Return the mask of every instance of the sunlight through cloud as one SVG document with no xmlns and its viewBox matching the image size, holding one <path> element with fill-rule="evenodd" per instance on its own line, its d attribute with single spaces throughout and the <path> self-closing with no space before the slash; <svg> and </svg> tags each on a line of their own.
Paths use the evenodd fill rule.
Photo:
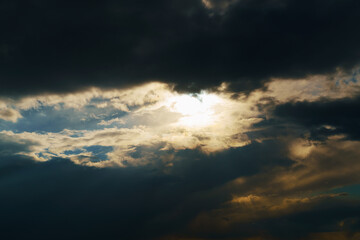
<svg viewBox="0 0 360 240">
<path fill-rule="evenodd" d="M 208 126 L 215 123 L 217 119 L 215 108 L 219 106 L 222 102 L 221 98 L 220 98 L 214 94 L 209 94 L 205 92 L 201 92 L 203 93 L 193 95 L 185 94 L 178 96 L 173 97 L 167 100 L 167 105 L 171 110 L 171 111 L 179 113 L 183 115 L 176 124 L 180 126 L 193 127 L 203 127 Z"/>
</svg>

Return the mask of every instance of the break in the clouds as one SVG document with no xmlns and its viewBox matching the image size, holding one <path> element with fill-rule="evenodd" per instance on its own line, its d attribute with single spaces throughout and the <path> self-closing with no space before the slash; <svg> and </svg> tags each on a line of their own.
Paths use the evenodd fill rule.
<svg viewBox="0 0 360 240">
<path fill-rule="evenodd" d="M 312 134 L 315 128 L 331 133 L 346 134 L 350 137 L 357 134 L 355 130 L 349 131 L 357 121 L 358 114 L 349 110 L 356 109 L 358 98 L 353 98 L 358 88 L 357 75 L 347 77 L 339 73 L 331 77 L 317 76 L 297 81 L 275 80 L 267 85 L 267 90 L 255 91 L 249 95 L 235 95 L 228 91 L 225 83 L 213 92 L 203 91 L 195 94 L 177 93 L 171 86 L 161 83 L 151 83 L 132 88 L 120 90 L 103 90 L 95 88 L 76 93 L 36 95 L 31 97 L 4 100 L 4 105 L 8 106 L 4 111 L 17 113 L 16 118 L 4 118 L 0 123 L 3 129 L 2 136 L 34 142 L 30 152 L 24 154 L 40 161 L 45 161 L 54 157 L 71 158 L 75 163 L 102 166 L 120 166 L 146 164 L 154 158 L 153 148 L 160 150 L 171 166 L 171 158 L 165 152 L 186 149 L 199 149 L 208 154 L 249 144 L 254 140 L 261 141 L 261 137 L 252 138 L 248 135 L 256 136 L 257 131 L 263 131 L 255 126 L 276 115 L 278 121 L 289 114 L 289 124 L 293 114 L 299 122 L 313 121 Z M 349 126 L 344 124 L 344 118 L 353 123 Z M 280 91 L 285 85 L 287 86 L 287 94 Z M 139 154 L 137 148 L 146 148 Z M 324 103 L 323 97 L 328 99 L 329 103 Z M 343 109 L 347 109 L 346 113 L 340 114 Z M 275 109 L 269 111 L 270 105 Z M 312 117 L 306 115 L 309 111 Z"/>
<path fill-rule="evenodd" d="M 8 101 L 8 105 L 13 106 L 7 111 L 20 111 L 23 117 L 14 122 L 4 120 L 0 123 L 3 128 L 2 135 L 16 139 L 25 139 L 36 143 L 30 148 L 34 150 L 26 154 L 40 161 L 48 160 L 54 157 L 67 157 L 79 163 L 106 165 L 135 165 L 148 163 L 151 159 L 146 154 L 154 155 L 151 149 L 156 148 L 162 151 L 185 149 L 200 149 L 204 152 L 209 153 L 223 150 L 248 144 L 249 140 L 244 133 L 253 124 L 260 121 L 259 112 L 252 108 L 251 104 L 233 99 L 231 94 L 224 92 L 211 93 L 205 92 L 194 94 L 181 94 L 176 92 L 168 85 L 157 83 L 152 83 L 130 89 L 122 90 L 109 90 L 93 89 L 82 92 L 60 96 L 56 95 L 43 95 Z M 92 151 L 92 146 L 96 146 L 97 151 L 101 152 L 102 158 L 97 157 L 97 152 Z M 149 148 L 141 153 L 137 153 L 139 147 Z"/>
<path fill-rule="evenodd" d="M 359 48 L 359 2 L 354 0 L 315 1 L 281 0 L 221 0 L 43 1 L 1 1 L 0 6 L 1 33 L 0 46 L 0 239 L 50 239 L 227 240 L 358 240 L 360 236 L 360 142 L 359 121 L 360 93 Z"/>
</svg>

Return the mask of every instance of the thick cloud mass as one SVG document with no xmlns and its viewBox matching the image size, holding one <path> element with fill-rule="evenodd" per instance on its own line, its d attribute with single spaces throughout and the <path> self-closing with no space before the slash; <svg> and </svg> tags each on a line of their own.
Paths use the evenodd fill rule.
<svg viewBox="0 0 360 240">
<path fill-rule="evenodd" d="M 308 102 L 287 103 L 279 106 L 275 109 L 275 114 L 280 117 L 286 119 L 286 121 L 296 123 L 302 125 L 311 130 L 312 134 L 312 137 L 318 138 L 339 134 L 344 134 L 348 136 L 349 139 L 360 140 L 360 114 L 358 110 L 360 107 L 360 98 L 355 99 L 342 99 L 334 101 L 330 101 Z"/>
<path fill-rule="evenodd" d="M 344 179 L 342 183 L 358 181 L 358 176 L 347 174 L 346 169 L 352 164 L 354 173 L 358 171 L 359 165 L 351 156 L 352 149 L 331 148 L 330 159 L 322 159 L 315 150 L 309 157 L 310 162 L 303 166 L 297 166 L 284 155 L 284 143 L 273 141 L 267 141 L 209 156 L 197 150 L 184 150 L 173 154 L 182 161 L 176 161 L 171 172 L 165 173 L 158 169 L 146 167 L 128 168 L 107 168 L 99 169 L 76 165 L 65 159 L 56 159 L 43 163 L 36 163 L 27 158 L 10 155 L 20 149 L 26 152 L 28 143 L 0 143 L 0 149 L 6 148 L 11 149 L 8 153 L 0 151 L 0 191 L 7 194 L 0 195 L 0 203 L 2 207 L 1 236 L 5 239 L 22 239 L 26 238 L 47 239 L 221 239 L 246 239 L 255 235 L 261 239 L 309 239 L 308 234 L 312 232 L 343 231 L 350 237 L 359 229 L 359 220 L 358 216 L 360 209 L 358 202 L 344 194 L 327 194 L 301 198 L 298 193 L 306 193 L 309 189 L 319 191 L 331 186 L 337 186 L 339 176 Z M 338 149 L 344 158 L 338 161 Z M 323 175 L 316 176 L 319 169 L 323 169 Z M 290 174 L 296 182 L 287 180 Z"/>
<path fill-rule="evenodd" d="M 54 91 L 71 91 L 94 85 L 102 87 L 124 86 L 153 79 L 177 84 L 179 89 L 197 89 L 215 86 L 224 81 L 230 81 L 236 90 L 249 90 L 262 86 L 263 82 L 272 77 L 297 77 L 311 74 L 333 72 L 337 67 L 350 68 L 359 62 L 360 44 L 360 33 L 356 30 L 360 22 L 360 3 L 356 0 L 302 0 L 262 0 L 222 1 L 176 0 L 135 1 L 131 0 L 117 1 L 16 1 L 2 1 L 0 17 L 2 36 L 0 43 L 0 94 L 7 95 Z"/>
<path fill-rule="evenodd" d="M 0 191 L 7 193 L 0 197 L 0 206 L 5 206 L 0 223 L 2 227 L 1 235 L 5 238 L 22 239 L 27 237 L 41 239 L 86 239 L 155 239 L 172 232 L 181 231 L 185 226 L 187 221 L 200 211 L 212 208 L 228 197 L 224 194 L 218 194 L 205 202 L 198 193 L 223 184 L 237 176 L 244 176 L 251 175 L 259 171 L 261 161 L 264 166 L 281 163 L 276 156 L 271 156 L 272 161 L 266 161 L 260 157 L 260 152 L 269 153 L 272 149 L 280 147 L 275 143 L 251 146 L 244 149 L 231 150 L 221 154 L 210 157 L 196 151 L 180 151 L 178 155 L 185 160 L 175 164 L 172 174 L 163 174 L 157 170 L 146 168 L 98 169 L 74 165 L 65 159 L 54 159 L 46 163 L 35 163 L 29 159 L 19 157 L 15 157 L 0 151 L 1 165 Z M 18 150 L 21 145 L 25 151 L 27 146 L 14 143 L 5 145 L 0 141 L 0 149 L 5 148 Z M 238 159 L 250 154 L 253 158 L 240 162 Z M 224 163 L 221 168 L 215 168 L 220 162 Z M 193 158 L 197 159 L 196 163 L 191 162 Z M 288 164 L 284 158 L 283 164 Z"/>
</svg>

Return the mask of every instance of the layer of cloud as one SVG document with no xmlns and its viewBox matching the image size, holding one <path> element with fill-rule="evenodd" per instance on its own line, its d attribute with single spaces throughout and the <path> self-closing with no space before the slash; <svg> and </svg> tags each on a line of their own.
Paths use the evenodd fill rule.
<svg viewBox="0 0 360 240">
<path fill-rule="evenodd" d="M 293 143 L 287 145 L 287 139 L 282 146 L 278 145 L 280 149 L 288 148 L 288 153 L 283 155 L 293 160 L 293 164 L 287 165 L 283 163 L 254 175 L 240 177 L 218 188 L 212 189 L 189 201 L 190 205 L 197 201 L 207 202 L 209 198 L 218 198 L 223 195 L 222 204 L 217 203 L 212 206 L 212 210 L 203 209 L 191 222 L 187 229 L 189 236 L 198 236 L 205 239 L 211 236 L 218 236 L 219 240 L 239 236 L 241 240 L 255 235 L 262 236 L 266 239 L 307 239 L 309 233 L 323 229 L 330 229 L 334 231 L 346 230 L 351 232 L 358 229 L 358 219 L 355 212 L 359 212 L 358 198 L 350 193 L 340 192 L 343 186 L 360 183 L 360 179 L 357 173 L 359 169 L 359 142 L 347 142 L 331 141 L 318 145 L 313 145 L 310 151 L 299 156 L 298 151 L 294 151 Z M 271 153 L 262 153 L 271 161 Z M 279 150 L 272 146 L 274 153 Z M 343 226 L 346 221 L 348 226 Z M 347 210 L 348 206 L 353 210 Z M 246 156 L 255 157 L 251 154 Z M 340 191 L 333 191 L 340 188 Z M 331 218 L 326 219 L 330 214 Z"/>
<path fill-rule="evenodd" d="M 278 106 L 275 111 L 275 114 L 289 122 L 292 122 L 303 125 L 311 131 L 311 137 L 316 138 L 328 137 L 328 136 L 345 134 L 349 138 L 359 140 L 360 138 L 359 125 L 360 115 L 357 110 L 360 106 L 360 102 L 359 98 L 353 99 L 348 98 L 332 101 L 327 100 L 314 102 L 312 103 L 307 101 L 294 103 L 288 103 Z"/>
<path fill-rule="evenodd" d="M 248 144 L 249 140 L 244 133 L 255 123 L 261 121 L 258 111 L 252 108 L 251 104 L 233 99 L 229 93 L 218 94 L 205 92 L 196 95 L 182 94 L 177 93 L 163 85 L 154 85 L 159 88 L 151 88 L 150 95 L 148 89 L 151 84 L 136 89 L 122 92 L 114 91 L 110 92 L 98 90 L 94 96 L 94 90 L 69 96 L 40 96 L 12 101 L 13 105 L 23 112 L 24 118 L 16 124 L 3 124 L 8 129 L 1 131 L 2 135 L 30 141 L 35 141 L 39 143 L 28 155 L 38 160 L 42 161 L 56 157 L 68 157 L 79 163 L 85 163 L 94 164 L 88 159 L 94 157 L 84 148 L 92 146 L 112 147 L 114 151 L 107 153 L 108 161 L 96 163 L 101 166 L 132 164 L 149 164 L 147 155 L 137 158 L 131 157 L 138 147 L 147 147 L 150 155 L 152 148 L 163 151 L 169 150 L 194 149 L 200 148 L 204 152 L 210 153 Z M 127 110 L 116 107 L 120 102 Z M 76 99 L 84 100 L 75 105 Z M 132 98 L 137 99 L 135 104 Z M 127 92 L 134 93 L 133 96 Z M 89 97 L 84 99 L 84 95 Z"/>
<path fill-rule="evenodd" d="M 314 1 L 278 0 L 247 0 L 239 1 L 217 0 L 196 0 L 118 1 L 109 0 L 103 1 L 98 0 L 89 2 L 72 1 L 70 5 L 61 1 L 38 1 L 34 3 L 25 3 L 21 1 L 6 1 L 1 4 L 1 26 L 4 35 L 0 43 L 0 65 L 1 95 L 18 95 L 45 92 L 63 92 L 81 90 L 87 87 L 123 87 L 155 80 L 177 84 L 178 89 L 190 90 L 214 87 L 225 81 L 229 82 L 233 89 L 248 91 L 261 87 L 269 78 L 278 77 L 297 78 L 314 74 L 334 72 L 338 68 L 348 69 L 359 64 L 359 32 L 354 30 L 360 23 L 359 10 L 360 6 L 357 0 Z M 211 15 L 212 8 L 227 8 L 226 13 Z"/>
<path fill-rule="evenodd" d="M 246 145 L 253 141 L 275 138 L 273 122 L 266 128 L 267 121 L 276 119 L 277 123 L 287 126 L 295 119 L 296 125 L 311 118 L 311 122 L 318 121 L 310 126 L 305 122 L 305 127 L 312 135 L 337 136 L 341 134 L 357 134 L 351 130 L 357 119 L 356 111 L 350 111 L 356 107 L 359 89 L 358 70 L 354 70 L 352 76 L 340 71 L 333 75 L 311 76 L 301 80 L 274 79 L 268 83 L 266 89 L 255 91 L 248 95 L 231 93 L 227 84 L 223 84 L 212 92 L 203 92 L 196 94 L 182 94 L 175 91 L 172 86 L 155 82 L 132 88 L 111 90 L 94 88 L 75 93 L 63 94 L 44 94 L 18 98 L 3 98 L 3 104 L 23 117 L 12 123 L 0 122 L 3 129 L 2 133 L 4 137 L 12 137 L 37 143 L 32 152 L 26 154 L 38 160 L 43 161 L 56 157 L 72 158 L 76 163 L 103 166 L 124 166 L 128 164 L 141 165 L 150 163 L 152 148 L 161 151 L 199 148 L 204 152 L 209 153 Z M 100 156 L 102 160 L 96 161 L 95 153 L 86 149 L 93 146 L 110 150 Z M 141 153 L 143 157 L 136 157 L 137 148 L 148 149 Z M 351 126 L 344 123 L 343 118 L 355 122 Z M 327 105 L 334 106 L 337 110 L 328 111 Z M 305 133 L 299 124 L 298 134 Z M 346 107 L 346 116 L 339 113 Z M 305 110 L 300 107 L 306 103 Z M 313 118 L 314 114 L 320 117 Z"/>
<path fill-rule="evenodd" d="M 300 157 L 292 152 L 294 143 L 282 142 L 276 141 L 264 141 L 210 155 L 205 154 L 198 150 L 183 150 L 172 152 L 173 165 L 170 171 L 160 171 L 150 167 L 107 168 L 94 168 L 76 165 L 65 159 L 54 159 L 48 162 L 36 163 L 28 158 L 1 155 L 1 168 L 0 190 L 8 194 L 1 195 L 0 203 L 5 206 L 1 223 L 4 228 L 2 234 L 17 239 L 36 235 L 38 239 L 61 239 L 69 235 L 79 238 L 96 239 L 100 237 L 107 239 L 119 238 L 127 239 L 309 239 L 324 236 L 326 231 L 337 231 L 336 236 L 341 236 L 345 239 L 357 236 L 354 232 L 359 226 L 359 207 L 357 199 L 352 196 L 352 192 L 347 193 L 323 192 L 359 182 L 358 173 L 359 163 L 354 156 L 358 156 L 359 142 L 348 142 L 346 147 L 332 141 L 320 146 L 316 146 L 305 156 Z M 29 151 L 24 146 L 20 151 Z"/>
<path fill-rule="evenodd" d="M 153 83 L 126 89 L 111 89 L 91 88 L 73 93 L 43 94 L 14 98 L 2 98 L 3 106 L 18 112 L 22 117 L 14 121 L 0 120 L 0 192 L 0 205 L 5 206 L 0 224 L 4 227 L 3 235 L 18 239 L 35 236 L 39 239 L 85 238 L 90 239 L 257 239 L 323 239 L 335 236 L 341 239 L 356 239 L 360 228 L 359 183 L 359 154 L 360 144 L 356 135 L 359 81 L 357 70 L 352 76 L 339 70 L 336 74 L 314 75 L 295 81 L 291 79 L 273 79 L 262 88 L 247 94 L 232 92 L 226 83 L 210 91 L 203 91 L 196 94 L 177 93 L 171 84 Z"/>
</svg>

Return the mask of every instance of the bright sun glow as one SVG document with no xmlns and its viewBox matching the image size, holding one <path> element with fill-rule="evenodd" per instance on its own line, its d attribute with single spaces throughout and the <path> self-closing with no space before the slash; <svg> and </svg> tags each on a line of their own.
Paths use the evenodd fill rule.
<svg viewBox="0 0 360 240">
<path fill-rule="evenodd" d="M 216 119 L 215 116 L 215 106 L 222 102 L 219 97 L 213 94 L 209 94 L 204 92 L 200 94 L 190 95 L 186 94 L 180 95 L 173 97 L 169 100 L 167 105 L 173 112 L 177 112 L 183 115 L 179 120 L 177 124 L 180 125 L 190 127 L 203 127 L 208 126 L 214 123 Z"/>
</svg>

